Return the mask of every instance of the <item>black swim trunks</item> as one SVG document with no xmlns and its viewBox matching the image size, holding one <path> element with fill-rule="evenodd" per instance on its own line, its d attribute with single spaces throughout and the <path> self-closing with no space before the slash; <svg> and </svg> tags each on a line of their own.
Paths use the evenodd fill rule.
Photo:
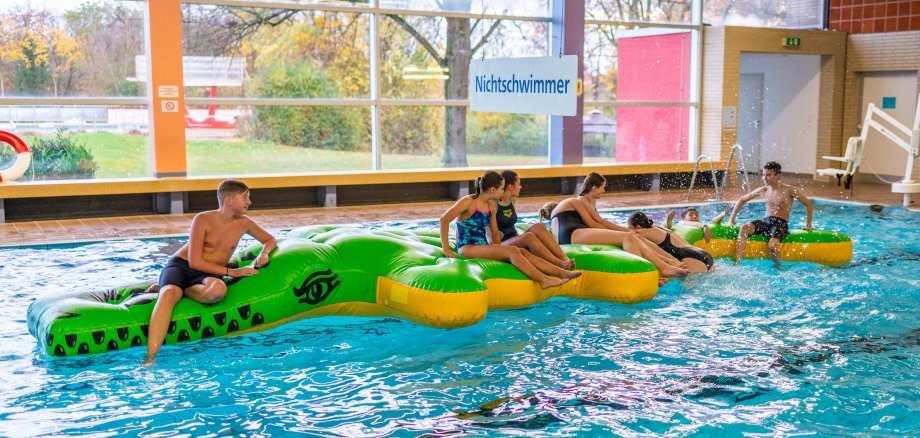
<svg viewBox="0 0 920 438">
<path fill-rule="evenodd" d="M 220 276 L 199 271 L 191 268 L 188 261 L 178 256 L 172 256 L 162 271 L 159 280 L 159 286 L 161 289 L 166 285 L 175 285 L 180 287 L 183 291 L 189 287 L 198 284 L 203 284 L 206 278 L 210 277 L 219 278 Z M 235 269 L 237 264 L 231 263 L 228 268 Z"/>
<path fill-rule="evenodd" d="M 752 234 L 766 236 L 769 238 L 776 238 L 781 242 L 788 233 L 788 222 L 784 219 L 773 216 L 769 216 L 761 220 L 757 220 L 750 222 L 754 225 L 755 229 Z"/>
<path fill-rule="evenodd" d="M 679 248 L 673 245 L 670 240 L 670 233 L 666 233 L 664 240 L 658 245 L 664 251 L 673 256 L 678 260 L 682 260 L 685 258 L 690 258 L 698 260 L 706 265 L 707 269 L 712 269 L 714 262 L 713 257 L 707 252 L 699 248 L 693 247 L 692 246 L 688 247 Z"/>
</svg>

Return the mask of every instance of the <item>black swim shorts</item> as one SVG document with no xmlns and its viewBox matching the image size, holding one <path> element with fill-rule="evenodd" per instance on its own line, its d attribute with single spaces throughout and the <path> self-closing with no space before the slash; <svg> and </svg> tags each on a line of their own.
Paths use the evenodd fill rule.
<svg viewBox="0 0 920 438">
<path fill-rule="evenodd" d="M 781 242 L 788 233 L 788 222 L 785 220 L 774 216 L 770 216 L 760 220 L 751 221 L 755 228 L 752 234 L 757 235 L 763 235 L 769 238 L 776 238 Z"/>
<path fill-rule="evenodd" d="M 206 278 L 210 277 L 219 278 L 219 275 L 210 274 L 190 268 L 188 261 L 178 256 L 173 256 L 169 261 L 162 271 L 159 278 L 159 285 L 161 289 L 166 285 L 175 285 L 181 288 L 183 291 L 189 287 L 198 284 L 203 284 Z M 234 269 L 237 266 L 227 266 Z M 235 263 L 230 264 L 235 265 Z"/>
</svg>

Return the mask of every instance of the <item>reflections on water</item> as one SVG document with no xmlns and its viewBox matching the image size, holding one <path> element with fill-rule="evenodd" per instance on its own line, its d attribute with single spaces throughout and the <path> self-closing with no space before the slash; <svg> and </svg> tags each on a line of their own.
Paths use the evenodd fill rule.
<svg viewBox="0 0 920 438">
<path fill-rule="evenodd" d="M 738 268 L 721 259 L 714 273 L 667 284 L 652 301 L 633 306 L 558 298 L 529 308 L 491 312 L 479 325 L 455 330 L 433 329 L 394 319 L 333 317 L 296 322 L 265 332 L 164 348 L 156 368 L 138 368 L 144 349 L 85 357 L 56 359 L 42 356 L 25 326 L 25 308 L 39 295 L 77 289 L 102 289 L 155 279 L 167 258 L 185 240 L 105 242 L 73 248 L 0 250 L 0 349 L 0 436 L 87 434 L 112 435 L 280 435 L 296 433 L 352 436 L 490 434 L 635 435 L 854 434 L 913 436 L 920 434 L 920 375 L 920 313 L 920 245 L 915 236 L 920 214 L 887 207 L 881 216 L 865 207 L 818 203 L 816 227 L 846 230 L 854 240 L 854 262 L 841 268 L 789 262 L 778 272 L 766 261 L 745 261 Z M 621 223 L 629 212 L 615 212 L 606 216 Z M 719 206 L 702 208 L 704 218 L 716 214 Z M 397 228 L 412 229 L 432 224 L 396 224 Z M 667 211 L 652 211 L 657 221 Z"/>
</svg>

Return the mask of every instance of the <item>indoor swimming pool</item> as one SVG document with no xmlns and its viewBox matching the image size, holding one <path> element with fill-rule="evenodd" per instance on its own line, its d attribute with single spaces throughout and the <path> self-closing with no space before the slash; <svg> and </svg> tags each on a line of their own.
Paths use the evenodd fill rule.
<svg viewBox="0 0 920 438">
<path fill-rule="evenodd" d="M 294 434 L 348 436 L 435 436 L 470 434 L 590 436 L 791 435 L 920 436 L 920 264 L 920 213 L 894 206 L 875 211 L 868 206 L 816 201 L 814 227 L 845 232 L 853 239 L 853 261 L 842 267 L 786 262 L 778 272 L 769 260 L 746 260 L 736 267 L 724 258 L 716 261 L 716 272 L 666 284 L 654 299 L 638 305 L 556 298 L 524 309 L 490 311 L 480 324 L 446 331 L 391 318 L 325 317 L 294 322 L 264 332 L 164 347 L 154 368 L 139 367 L 146 351 L 142 348 L 84 357 L 50 358 L 42 352 L 26 327 L 26 309 L 36 297 L 77 290 L 100 290 L 155 279 L 170 254 L 185 242 L 181 239 L 119 240 L 75 245 L 0 248 L 0 390 L 0 436 L 84 435 L 91 436 L 260 436 Z M 436 223 L 368 223 L 371 228 L 421 229 Z M 746 206 L 738 222 L 760 218 L 762 203 Z M 604 217 L 622 225 L 633 210 L 603 212 Z M 802 228 L 805 213 L 800 204 L 792 213 L 791 228 Z M 725 204 L 700 207 L 703 220 L 714 217 Z M 660 224 L 668 209 L 644 210 Z"/>
</svg>

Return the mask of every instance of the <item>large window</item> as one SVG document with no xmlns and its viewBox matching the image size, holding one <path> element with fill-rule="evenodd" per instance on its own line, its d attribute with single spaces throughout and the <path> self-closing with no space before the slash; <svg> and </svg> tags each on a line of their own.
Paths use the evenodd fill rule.
<svg viewBox="0 0 920 438">
<path fill-rule="evenodd" d="M 614 0 L 592 0 L 586 6 L 586 18 L 584 64 L 584 162 L 589 163 L 666 161 L 682 161 L 695 158 L 697 118 L 699 105 L 698 96 L 699 22 L 694 22 L 693 3 L 686 1 L 623 2 Z"/>
<path fill-rule="evenodd" d="M 217 0 L 211 5 L 183 4 L 183 65 L 187 104 L 188 171 L 190 175 L 309 172 L 319 170 L 406 169 L 498 165 L 543 164 L 548 161 L 548 117 L 479 113 L 468 111 L 468 77 L 471 58 L 544 56 L 548 45 L 547 2 L 488 2 L 458 1 L 382 1 L 379 5 L 354 3 L 346 9 L 308 2 L 290 5 L 288 9 L 264 8 L 258 3 L 225 5 Z M 249 165 L 239 168 L 212 160 L 215 145 Z M 272 156 L 288 151 L 288 160 L 261 159 L 260 150 Z"/>
<path fill-rule="evenodd" d="M 138 79 L 146 76 L 146 71 L 137 71 L 136 57 L 144 53 L 144 18 L 140 2 L 0 2 L 0 129 L 12 132 L 22 137 L 33 150 L 34 179 L 108 178 L 149 176 L 147 144 L 148 123 L 144 97 L 147 88 Z M 0 168 L 6 168 L 12 150 L 3 144 L 0 148 Z M 29 171 L 24 179 L 32 179 Z"/>
</svg>

